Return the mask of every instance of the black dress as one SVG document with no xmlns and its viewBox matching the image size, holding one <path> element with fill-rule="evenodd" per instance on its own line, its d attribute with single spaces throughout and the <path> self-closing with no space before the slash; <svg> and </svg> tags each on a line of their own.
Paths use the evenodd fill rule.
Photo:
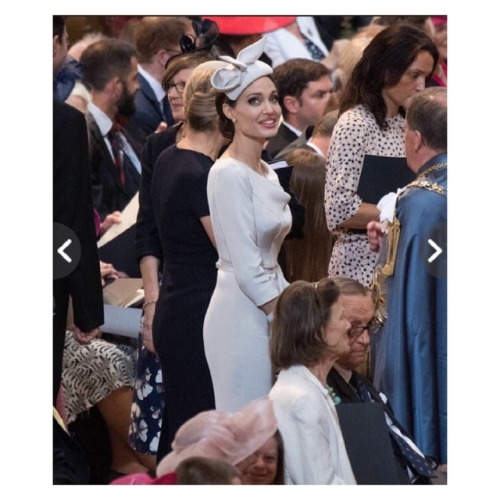
<svg viewBox="0 0 500 500">
<path fill-rule="evenodd" d="M 209 157 L 196 152 L 179 148 L 175 144 L 163 152 L 156 163 L 151 186 L 151 198 L 162 247 L 163 259 L 163 275 L 159 298 L 156 307 L 153 325 L 153 337 L 155 348 L 160 360 L 167 404 L 165 408 L 157 457 L 158 461 L 170 451 L 171 443 L 179 426 L 198 413 L 215 408 L 213 390 L 209 369 L 206 361 L 203 342 L 203 322 L 216 282 L 216 263 L 218 256 L 200 220 L 209 213 L 206 189 L 208 174 L 213 162 Z"/>
</svg>

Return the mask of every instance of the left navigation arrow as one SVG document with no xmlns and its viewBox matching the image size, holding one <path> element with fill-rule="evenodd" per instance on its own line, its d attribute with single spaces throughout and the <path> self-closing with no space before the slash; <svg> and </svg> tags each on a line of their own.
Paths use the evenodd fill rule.
<svg viewBox="0 0 500 500">
<path fill-rule="evenodd" d="M 72 260 L 69 255 L 68 255 L 64 252 L 69 245 L 71 245 L 72 241 L 73 240 L 69 239 L 65 241 L 63 245 L 58 248 L 57 251 L 69 264 L 70 262 L 71 264 Z"/>
</svg>

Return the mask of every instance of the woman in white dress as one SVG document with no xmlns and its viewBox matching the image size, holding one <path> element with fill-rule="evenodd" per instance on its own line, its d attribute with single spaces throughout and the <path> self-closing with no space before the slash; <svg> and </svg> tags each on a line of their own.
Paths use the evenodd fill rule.
<svg viewBox="0 0 500 500">
<path fill-rule="evenodd" d="M 216 100 L 222 133 L 233 141 L 210 171 L 207 188 L 210 212 L 219 256 L 217 282 L 205 319 L 204 328 L 205 351 L 213 383 L 217 410 L 237 411 L 254 399 L 267 395 L 273 383 L 273 377 L 269 351 L 269 323 L 278 295 L 288 285 L 276 260 L 282 243 L 291 226 L 291 215 L 288 207 L 289 195 L 281 188 L 276 173 L 260 158 L 265 142 L 276 134 L 281 113 L 276 88 L 271 78 L 272 68 L 258 60 L 266 43 L 262 39 L 239 52 L 237 60 L 226 56 L 220 57 L 229 64 L 213 73 L 212 84 L 221 93 Z"/>
<path fill-rule="evenodd" d="M 327 376 L 335 361 L 350 350 L 348 332 L 351 326 L 344 314 L 344 310 L 338 301 L 340 291 L 331 278 L 325 278 L 315 284 L 302 281 L 293 282 L 281 295 L 277 302 L 271 340 L 271 355 L 273 363 L 281 370 L 269 397 L 273 402 L 279 430 L 283 439 L 285 454 L 285 484 L 356 484 L 345 446 L 335 406 L 340 400 L 327 383 Z"/>
</svg>

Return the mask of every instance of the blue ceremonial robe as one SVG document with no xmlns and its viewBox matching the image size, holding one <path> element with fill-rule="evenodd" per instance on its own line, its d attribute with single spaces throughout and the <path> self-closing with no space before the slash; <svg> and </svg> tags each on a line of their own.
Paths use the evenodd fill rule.
<svg viewBox="0 0 500 500">
<path fill-rule="evenodd" d="M 374 369 L 374 385 L 387 395 L 392 404 L 396 417 L 414 438 L 416 445 L 427 455 L 431 455 L 440 463 L 447 463 L 447 286 L 446 277 L 436 277 L 430 273 L 422 249 L 426 247 L 429 257 L 433 252 L 427 242 L 431 233 L 447 221 L 447 196 L 422 187 L 410 187 L 397 199 L 396 214 L 401 226 L 393 277 L 387 277 L 387 319 L 382 329 L 373 339 Z M 425 179 L 447 189 L 447 168 L 426 175 Z M 447 162 L 447 154 L 439 154 L 420 169 L 419 174 L 438 163 Z"/>
</svg>

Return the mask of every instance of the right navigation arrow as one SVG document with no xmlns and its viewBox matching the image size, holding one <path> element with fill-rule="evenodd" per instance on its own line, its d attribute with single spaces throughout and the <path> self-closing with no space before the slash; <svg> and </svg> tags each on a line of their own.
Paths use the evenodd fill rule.
<svg viewBox="0 0 500 500">
<path fill-rule="evenodd" d="M 432 239 L 428 239 L 428 241 L 429 245 L 436 251 L 428 258 L 428 262 L 431 263 L 443 252 L 442 248 L 437 245 Z"/>
</svg>

